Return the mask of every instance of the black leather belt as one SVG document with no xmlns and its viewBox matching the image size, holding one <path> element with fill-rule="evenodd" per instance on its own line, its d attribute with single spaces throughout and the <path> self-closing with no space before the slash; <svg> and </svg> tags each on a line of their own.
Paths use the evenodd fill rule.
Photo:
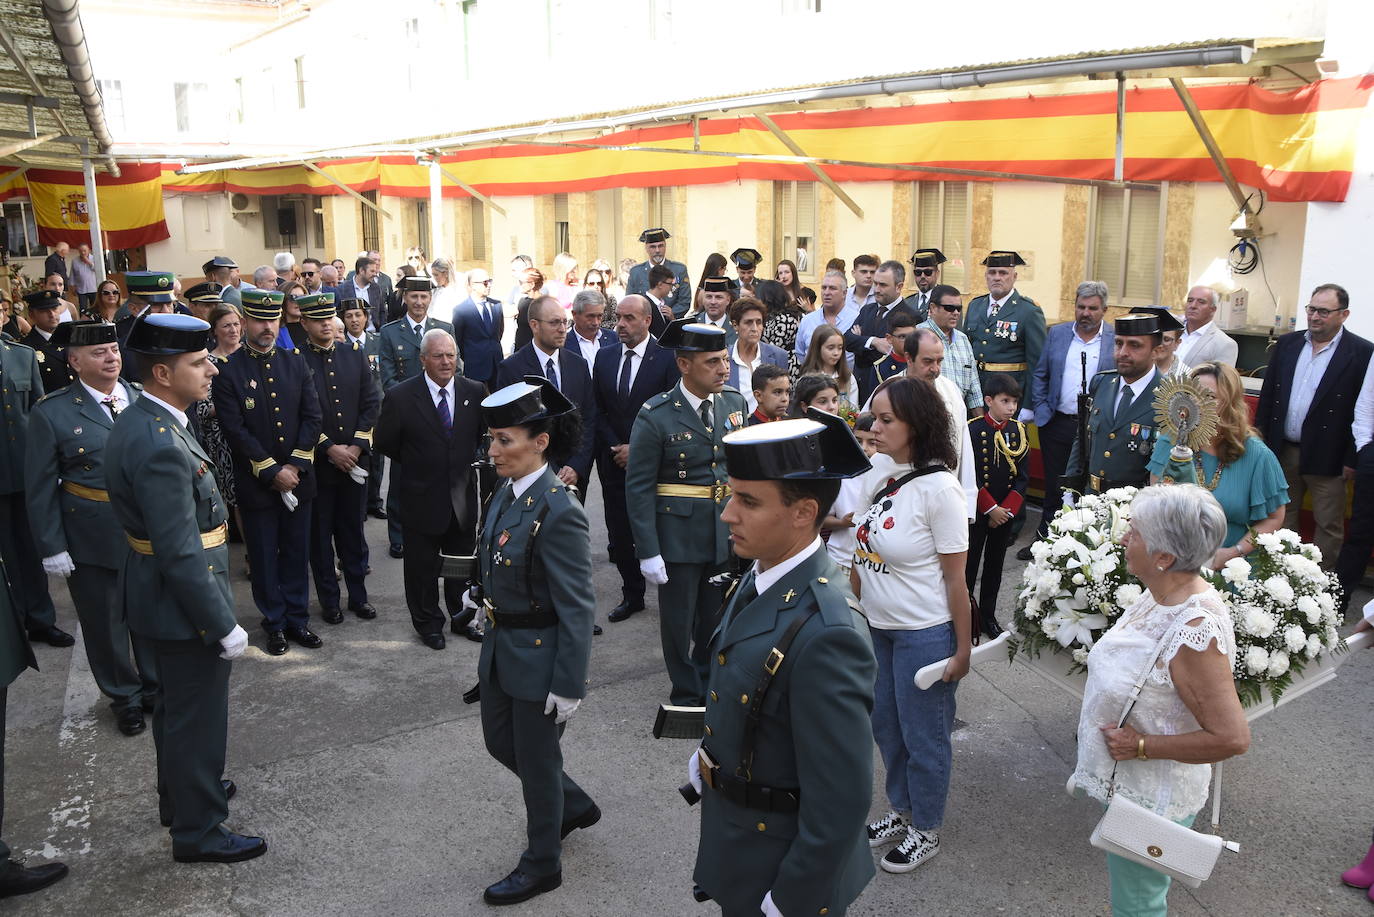
<svg viewBox="0 0 1374 917">
<path fill-rule="evenodd" d="M 554 612 L 531 613 L 508 613 L 498 612 L 492 608 L 488 608 L 488 615 L 498 627 L 513 628 L 542 628 L 554 626 L 558 621 L 558 617 Z"/>
<path fill-rule="evenodd" d="M 703 784 L 732 802 L 746 808 L 767 812 L 794 813 L 798 811 L 800 790 L 769 787 L 726 773 L 719 766 L 702 768 Z"/>
</svg>

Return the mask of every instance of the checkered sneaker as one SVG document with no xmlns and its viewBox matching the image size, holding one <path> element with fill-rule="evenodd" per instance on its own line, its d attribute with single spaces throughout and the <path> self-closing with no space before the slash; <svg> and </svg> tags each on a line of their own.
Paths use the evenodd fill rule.
<svg viewBox="0 0 1374 917">
<path fill-rule="evenodd" d="M 867 836 L 871 848 L 882 847 L 905 838 L 909 825 L 908 820 L 898 812 L 894 810 L 889 812 L 880 819 L 867 825 Z"/>
<path fill-rule="evenodd" d="M 939 849 L 939 838 L 935 832 L 924 832 L 908 826 L 905 838 L 882 858 L 880 864 L 883 870 L 893 873 L 905 873 L 913 870 L 935 856 Z"/>
</svg>

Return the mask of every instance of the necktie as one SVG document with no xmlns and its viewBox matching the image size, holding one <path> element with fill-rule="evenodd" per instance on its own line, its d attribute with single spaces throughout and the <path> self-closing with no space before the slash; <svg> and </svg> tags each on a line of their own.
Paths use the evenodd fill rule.
<svg viewBox="0 0 1374 917">
<path fill-rule="evenodd" d="M 922 292 L 919 302 L 919 309 L 923 311 L 928 310 L 928 294 Z"/>
<path fill-rule="evenodd" d="M 559 381 L 554 359 L 551 357 L 547 360 L 546 367 L 546 377 L 552 384 L 556 388 L 560 388 Z"/>
<path fill-rule="evenodd" d="M 631 361 L 636 355 L 633 350 L 626 349 L 619 378 L 617 393 L 621 399 L 628 400 L 629 396 L 631 371 Z"/>
<path fill-rule="evenodd" d="M 484 299 L 481 305 L 481 312 L 484 324 L 487 330 L 491 330 L 491 317 L 489 308 L 487 303 Z"/>
<path fill-rule="evenodd" d="M 1125 415 L 1129 409 L 1133 401 L 1133 390 L 1128 386 L 1123 384 L 1123 388 L 1119 402 L 1114 416 L 1114 420 Z"/>
<path fill-rule="evenodd" d="M 421 338 L 421 334 L 422 326 L 419 322 L 413 325 L 413 334 L 417 341 Z"/>
<path fill-rule="evenodd" d="M 447 391 L 444 387 L 439 390 L 439 399 L 438 411 L 440 419 L 446 433 L 451 435 L 452 429 L 452 417 L 447 399 Z"/>
<path fill-rule="evenodd" d="M 722 631 L 737 617 L 741 610 L 747 607 L 758 595 L 755 585 L 756 581 L 754 570 L 749 570 L 731 597 L 722 625 Z"/>
<path fill-rule="evenodd" d="M 120 412 L 120 410 L 112 395 L 101 402 L 110 412 L 112 419 L 117 418 Z"/>
<path fill-rule="evenodd" d="M 701 402 L 699 413 L 703 424 L 708 431 L 711 431 L 713 426 L 712 409 L 712 401 L 708 399 Z"/>
</svg>

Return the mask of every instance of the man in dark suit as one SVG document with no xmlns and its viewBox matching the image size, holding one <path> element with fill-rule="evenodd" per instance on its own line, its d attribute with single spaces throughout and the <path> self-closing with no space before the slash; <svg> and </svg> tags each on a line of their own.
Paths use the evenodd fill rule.
<svg viewBox="0 0 1374 917">
<path fill-rule="evenodd" d="M 673 353 L 659 346 L 649 332 L 655 310 L 646 298 L 632 293 L 618 301 L 616 331 L 620 344 L 604 348 L 597 354 L 593 375 L 597 414 L 595 453 L 602 493 L 611 561 L 616 564 L 622 579 L 622 600 L 607 616 L 612 622 L 623 621 L 644 607 L 645 580 L 640 572 L 625 499 L 625 473 L 628 462 L 631 427 L 642 405 L 652 396 L 672 388 L 681 376 Z"/>
<path fill-rule="evenodd" d="M 862 306 L 858 317 L 844 334 L 845 350 L 854 356 L 853 371 L 858 382 L 860 402 L 865 404 L 878 382 L 873 366 L 890 354 L 893 348 L 887 337 L 887 319 L 890 312 L 901 300 L 901 293 L 905 280 L 905 267 L 901 262 L 890 260 L 881 264 L 875 273 L 872 288 L 876 301 Z"/>
<path fill-rule="evenodd" d="M 496 376 L 502 357 L 502 339 L 504 327 L 504 316 L 501 302 L 489 296 L 492 281 L 487 272 L 479 268 L 468 274 L 469 297 L 455 307 L 452 320 L 453 331 L 465 377 L 488 386 Z"/>
<path fill-rule="evenodd" d="M 650 332 L 656 339 L 661 336 L 668 324 L 675 319 L 670 301 L 675 280 L 672 270 L 665 265 L 656 265 L 648 270 L 649 288 L 642 294 L 654 307 Z"/>
<path fill-rule="evenodd" d="M 57 273 L 61 276 L 65 287 L 68 283 L 68 273 L 66 259 L 70 250 L 69 243 L 60 240 L 45 260 L 44 269 L 44 277 Z"/>
<path fill-rule="evenodd" d="M 593 392 L 590 368 L 579 352 L 565 348 L 567 321 L 562 305 L 552 296 L 541 296 L 530 304 L 528 314 L 534 339 L 501 363 L 493 389 L 520 381 L 527 376 L 540 376 L 547 379 L 578 408 L 582 417 L 582 445 L 569 459 L 567 464 L 553 470 L 564 485 L 576 486 L 578 499 L 584 502 L 593 458 L 596 422 L 596 404 Z"/>
<path fill-rule="evenodd" d="M 1078 433 L 1078 395 L 1099 373 L 1113 366 L 1114 334 L 1112 326 L 1104 321 L 1108 291 L 1105 285 L 1097 281 L 1087 281 L 1078 285 L 1075 302 L 1075 320 L 1054 326 L 1048 333 L 1046 345 L 1032 373 L 1031 390 L 1021 409 L 1020 421 L 1033 420 L 1038 430 L 1045 486 L 1041 520 L 1036 531 L 1036 538 L 1045 538 L 1050 522 L 1062 503 L 1062 479 L 1067 470 L 1070 453 Z M 1019 560 L 1031 560 L 1030 547 L 1029 543 L 1016 553 Z"/>
<path fill-rule="evenodd" d="M 1322 284 L 1315 289 L 1306 308 L 1307 330 L 1282 335 L 1274 347 L 1258 401 L 1254 423 L 1266 443 L 1279 459 L 1287 481 L 1289 498 L 1283 527 L 1299 532 L 1299 516 L 1305 494 L 1310 493 L 1316 530 L 1314 541 L 1322 553 L 1323 567 L 1334 568 L 1345 536 L 1346 481 L 1358 467 L 1352 428 L 1356 400 L 1374 348 L 1371 342 L 1342 328 L 1349 313 L 1349 293 L 1337 284 Z"/>
<path fill-rule="evenodd" d="M 594 290 L 583 290 L 575 294 L 572 305 L 572 327 L 568 332 L 563 346 L 580 354 L 590 367 L 594 364 L 596 356 L 601 348 L 618 344 L 619 340 L 614 331 L 602 328 L 606 306 L 606 298 L 601 292 Z"/>
<path fill-rule="evenodd" d="M 380 282 L 380 261 L 362 254 L 355 263 L 355 270 L 350 272 L 343 285 L 342 299 L 356 299 L 367 303 L 369 315 L 369 330 L 380 332 L 387 322 L 386 307 L 386 299 L 391 290 L 388 284 L 385 288 Z"/>
<path fill-rule="evenodd" d="M 59 325 L 60 309 L 65 308 L 65 303 L 57 292 L 52 290 L 39 290 L 24 295 L 32 330 L 19 342 L 34 349 L 45 393 L 52 393 L 70 384 L 73 378 L 61 349 L 54 344 L 53 335 Z"/>
<path fill-rule="evenodd" d="M 477 507 L 470 483 L 484 428 L 479 405 L 487 390 L 481 383 L 455 376 L 458 355 L 452 336 L 440 328 L 425 332 L 420 351 L 421 374 L 396 384 L 386 392 L 374 436 L 374 446 L 407 470 L 405 478 L 392 484 L 400 490 L 393 514 L 399 517 L 406 546 L 403 571 L 406 600 L 414 626 L 426 646 L 438 650 L 445 648 L 444 615 L 438 605 L 438 583 L 442 565 L 440 554 L 471 555 L 475 549 Z M 449 615 L 456 620 L 463 614 L 463 583 L 446 579 L 444 590 Z"/>
<path fill-rule="evenodd" d="M 356 345 L 362 349 L 367 359 L 371 379 L 377 394 L 377 402 L 379 407 L 382 394 L 381 369 L 381 336 L 376 332 L 366 330 L 368 319 L 367 304 L 354 298 L 342 299 L 336 298 L 336 308 L 345 327 L 344 345 Z M 388 518 L 380 494 L 385 458 L 374 449 L 368 449 L 367 511 L 371 516 L 384 520 Z"/>
</svg>

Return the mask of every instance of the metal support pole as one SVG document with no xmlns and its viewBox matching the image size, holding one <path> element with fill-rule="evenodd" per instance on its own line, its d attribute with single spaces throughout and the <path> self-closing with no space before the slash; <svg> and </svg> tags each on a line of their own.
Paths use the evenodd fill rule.
<svg viewBox="0 0 1374 917">
<path fill-rule="evenodd" d="M 84 158 L 82 162 L 86 195 L 92 259 L 98 284 L 106 279 L 105 259 L 100 222 L 100 213 L 94 167 L 91 158 Z"/>
<path fill-rule="evenodd" d="M 442 172 L 439 167 L 438 159 L 436 155 L 428 160 L 428 167 L 430 186 L 429 206 L 430 230 L 430 251 L 426 253 L 431 260 L 441 256 L 449 256 L 444 230 L 442 186 Z"/>
<path fill-rule="evenodd" d="M 1183 80 L 1171 77 L 1170 82 L 1200 138 L 1228 188 L 1239 211 L 1244 214 L 1249 212 L 1247 198 L 1233 174 L 1214 136 L 1202 116 L 1191 94 Z"/>
<path fill-rule="evenodd" d="M 473 197 L 479 200 L 490 209 L 503 216 L 507 215 L 507 211 L 489 197 L 485 195 L 440 165 L 439 170 L 441 174 Z"/>
<path fill-rule="evenodd" d="M 318 174 L 356 200 L 371 208 L 387 219 L 393 218 L 390 212 L 369 200 L 365 197 L 312 163 L 301 159 L 300 164 L 309 170 Z"/>
<path fill-rule="evenodd" d="M 808 159 L 803 164 L 827 187 L 860 219 L 864 219 L 864 210 L 815 162 Z M 754 116 L 795 156 L 806 157 L 805 151 L 767 115 L 761 113 Z"/>
<path fill-rule="evenodd" d="M 1115 147 L 1114 180 L 1118 182 L 1124 180 L 1124 127 L 1125 105 L 1125 78 L 1123 72 L 1118 71 L 1116 75 L 1117 83 L 1117 94 Z"/>
</svg>

